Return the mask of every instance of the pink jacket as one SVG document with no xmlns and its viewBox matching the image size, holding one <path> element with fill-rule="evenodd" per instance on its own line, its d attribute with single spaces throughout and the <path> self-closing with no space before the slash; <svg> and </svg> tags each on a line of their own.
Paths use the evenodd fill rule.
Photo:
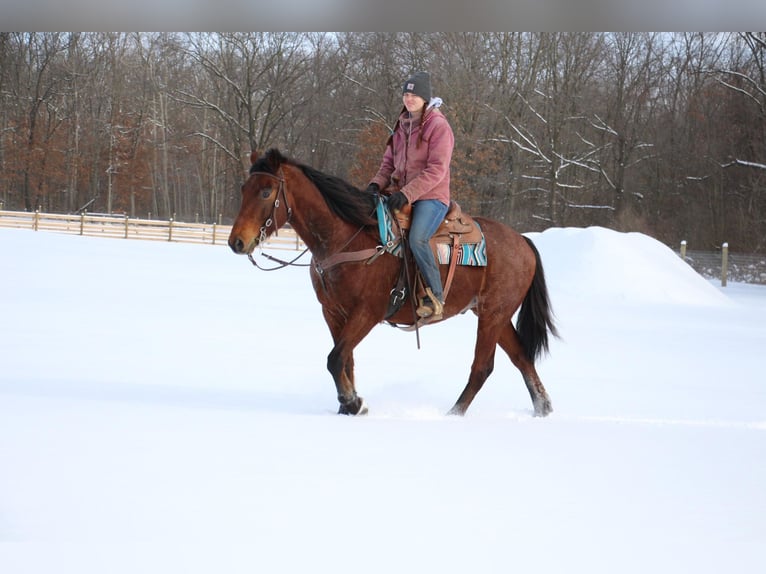
<svg viewBox="0 0 766 574">
<path fill-rule="evenodd" d="M 399 119 L 399 125 L 393 135 L 392 145 L 387 145 L 379 170 L 370 183 L 377 183 L 382 190 L 389 186 L 393 181 L 397 181 L 402 191 L 411 203 L 421 199 L 436 199 L 449 206 L 450 198 L 450 164 L 454 143 L 454 135 L 446 118 L 438 108 L 427 109 L 422 126 L 423 134 L 422 141 L 419 142 L 421 126 L 420 118 L 411 120 L 407 111 L 403 112 Z"/>
</svg>

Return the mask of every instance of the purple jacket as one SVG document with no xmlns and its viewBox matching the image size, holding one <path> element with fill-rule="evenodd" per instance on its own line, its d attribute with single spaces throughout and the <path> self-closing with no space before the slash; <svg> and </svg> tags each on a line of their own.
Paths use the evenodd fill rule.
<svg viewBox="0 0 766 574">
<path fill-rule="evenodd" d="M 379 170 L 370 183 L 377 183 L 382 190 L 389 186 L 393 181 L 397 181 L 402 191 L 411 203 L 421 199 L 436 199 L 449 206 L 450 198 L 450 164 L 454 143 L 454 135 L 446 118 L 438 108 L 431 108 L 425 112 L 425 116 L 422 126 L 423 134 L 422 141 L 419 141 L 421 126 L 420 118 L 411 120 L 407 111 L 403 112 L 399 119 L 399 125 L 393 135 L 392 145 L 387 145 Z"/>
</svg>

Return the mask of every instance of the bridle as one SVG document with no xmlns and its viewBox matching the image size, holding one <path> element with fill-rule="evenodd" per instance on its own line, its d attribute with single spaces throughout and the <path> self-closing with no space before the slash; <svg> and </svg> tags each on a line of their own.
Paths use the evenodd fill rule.
<svg viewBox="0 0 766 574">
<path fill-rule="evenodd" d="M 260 226 L 258 245 L 262 248 L 267 238 L 267 230 L 274 224 L 274 234 L 278 235 L 279 226 L 276 223 L 276 212 L 280 205 L 280 194 L 285 205 L 287 216 L 286 220 L 283 225 L 291 221 L 292 213 L 292 209 L 289 205 L 285 191 L 285 183 L 284 172 L 280 166 L 280 175 L 276 175 L 268 172 L 251 172 L 249 176 L 256 175 L 264 175 L 275 179 L 279 182 L 273 205 L 269 216 L 261 227 Z M 299 264 L 295 262 L 309 251 L 308 247 L 290 261 L 285 261 L 265 253 L 261 252 L 264 257 L 281 264 L 272 268 L 265 268 L 259 265 L 252 255 L 252 252 L 248 253 L 248 257 L 252 264 L 262 271 L 270 271 L 283 268 L 291 265 L 295 266 L 306 267 L 311 264 Z"/>
<path fill-rule="evenodd" d="M 248 257 L 253 265 L 261 270 L 268 271 L 280 269 L 289 266 L 307 267 L 312 266 L 324 283 L 323 274 L 328 269 L 342 263 L 356 261 L 366 261 L 369 265 L 385 252 L 385 246 L 381 245 L 371 248 L 350 252 L 345 252 L 346 247 L 364 230 L 363 225 L 348 240 L 339 251 L 323 260 L 313 260 L 307 264 L 296 263 L 309 249 L 308 247 L 289 262 L 261 252 L 263 256 L 279 264 L 278 266 L 271 268 L 261 267 L 249 252 Z M 285 224 L 290 222 L 292 215 L 292 210 L 288 203 L 286 194 L 284 172 L 280 166 L 280 175 L 262 171 L 251 172 L 250 175 L 264 175 L 277 180 L 279 184 L 274 203 L 272 206 L 271 213 L 259 230 L 258 246 L 262 246 L 265 242 L 267 237 L 267 231 L 273 224 L 275 228 L 274 233 L 277 236 L 279 227 L 276 223 L 276 211 L 280 205 L 280 194 L 284 201 L 287 214 Z"/>
</svg>

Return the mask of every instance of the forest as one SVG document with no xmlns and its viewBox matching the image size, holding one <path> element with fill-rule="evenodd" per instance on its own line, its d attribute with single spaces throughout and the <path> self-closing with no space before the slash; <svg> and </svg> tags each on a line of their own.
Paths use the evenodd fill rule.
<svg viewBox="0 0 766 574">
<path fill-rule="evenodd" d="M 388 136 L 402 106 L 401 83 L 414 71 L 427 70 L 456 136 L 452 165 L 452 195 L 468 213 L 500 219 L 524 233 L 555 227 L 598 225 L 621 231 L 640 231 L 673 246 L 686 239 L 691 249 L 716 250 L 726 241 L 733 252 L 766 253 L 766 32 L 711 33 L 585 32 L 517 33 L 254 32 L 250 33 L 1 32 L 0 37 L 0 209 L 57 212 L 121 213 L 134 217 L 229 223 L 236 214 L 251 151 L 276 147 L 293 158 L 364 188 L 376 171 Z"/>
</svg>

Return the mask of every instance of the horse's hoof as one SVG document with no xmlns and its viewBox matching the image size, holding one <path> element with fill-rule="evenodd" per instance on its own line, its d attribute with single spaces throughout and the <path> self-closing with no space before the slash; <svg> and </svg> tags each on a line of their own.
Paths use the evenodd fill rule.
<svg viewBox="0 0 766 574">
<path fill-rule="evenodd" d="M 452 416 L 464 416 L 466 412 L 466 409 L 458 407 L 459 406 L 455 405 L 448 411 L 447 415 Z"/>
<path fill-rule="evenodd" d="M 553 411 L 551 400 L 546 400 L 534 405 L 534 417 L 545 417 L 552 413 Z"/>
<path fill-rule="evenodd" d="M 347 403 L 341 403 L 339 407 L 338 414 L 347 415 L 352 415 L 356 416 L 361 415 L 366 415 L 368 412 L 368 408 L 365 402 L 361 397 L 357 397 L 357 398 Z"/>
</svg>

